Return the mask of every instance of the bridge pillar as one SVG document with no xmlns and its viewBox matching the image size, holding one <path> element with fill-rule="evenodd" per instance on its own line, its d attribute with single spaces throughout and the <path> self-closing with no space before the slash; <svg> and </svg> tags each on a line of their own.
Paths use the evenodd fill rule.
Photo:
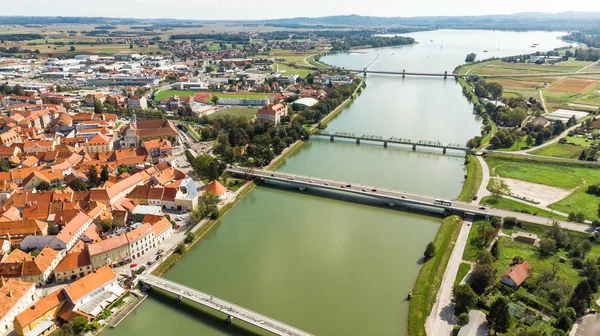
<svg viewBox="0 0 600 336">
<path fill-rule="evenodd" d="M 416 144 L 413 144 L 412 146 L 412 150 L 415 151 L 416 151 Z"/>
<path fill-rule="evenodd" d="M 443 149 L 443 154 L 446 154 L 447 149 L 445 146 Z"/>
<path fill-rule="evenodd" d="M 334 137 L 332 134 L 330 137 L 330 141 L 333 142 L 334 141 Z"/>
<path fill-rule="evenodd" d="M 405 77 L 405 69 L 403 69 L 402 76 L 404 79 Z"/>
<path fill-rule="evenodd" d="M 360 144 L 360 140 L 358 137 L 356 140 L 356 144 Z"/>
<path fill-rule="evenodd" d="M 445 71 L 444 74 L 444 79 L 447 79 L 447 71 Z"/>
<path fill-rule="evenodd" d="M 386 148 L 388 147 L 388 142 L 386 141 L 385 140 L 383 145 L 385 149 Z"/>
</svg>

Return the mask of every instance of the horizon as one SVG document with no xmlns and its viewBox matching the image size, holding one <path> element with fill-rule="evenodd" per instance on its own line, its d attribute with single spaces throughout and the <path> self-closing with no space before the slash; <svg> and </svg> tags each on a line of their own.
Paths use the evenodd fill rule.
<svg viewBox="0 0 600 336">
<path fill-rule="evenodd" d="M 403 4 L 390 3 L 384 0 L 376 0 L 367 4 L 357 0 L 350 0 L 342 9 L 335 3 L 323 3 L 311 0 L 298 4 L 286 5 L 284 9 L 275 0 L 267 0 L 257 4 L 249 4 L 240 0 L 229 0 L 226 5 L 223 0 L 202 4 L 189 0 L 184 0 L 178 7 L 164 6 L 169 3 L 164 0 L 105 0 L 104 6 L 87 6 L 86 1 L 64 0 L 57 2 L 46 0 L 22 0 L 17 7 L 12 1 L 0 0 L 4 12 L 0 17 L 74 17 L 124 19 L 161 19 L 207 21 L 258 21 L 300 18 L 319 18 L 331 16 L 348 16 L 353 15 L 386 18 L 453 17 L 485 16 L 526 14 L 531 13 L 547 15 L 553 15 L 570 12 L 587 13 L 600 13 L 600 3 L 591 3 L 587 0 L 576 0 L 566 3 L 555 0 L 543 2 L 538 0 L 525 3 L 514 0 L 508 0 L 499 8 L 495 8 L 489 0 L 475 2 L 464 0 L 449 3 L 442 0 L 429 0 L 427 4 L 414 6 Z M 319 6 L 319 15 L 315 15 L 313 6 Z M 27 8 L 27 14 L 22 13 L 22 8 Z M 90 11 L 94 11 L 94 15 L 89 15 Z M 510 10 L 517 7 L 518 11 Z"/>
</svg>

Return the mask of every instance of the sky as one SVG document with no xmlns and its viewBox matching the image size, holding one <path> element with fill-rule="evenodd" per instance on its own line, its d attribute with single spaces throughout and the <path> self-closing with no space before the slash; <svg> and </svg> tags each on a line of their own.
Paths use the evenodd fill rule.
<svg viewBox="0 0 600 336">
<path fill-rule="evenodd" d="M 0 15 L 49 16 L 92 16 L 115 17 L 191 19 L 206 20 L 248 20 L 271 19 L 304 16 L 312 17 L 353 14 L 390 17 L 395 16 L 412 16 L 449 15 L 453 16 L 466 15 L 509 14 L 520 12 L 543 12 L 554 13 L 566 11 L 600 11 L 600 0 L 501 0 L 422 0 L 418 1 L 402 0 L 304 0 L 296 1 L 280 0 L 124 0 L 0 0 Z"/>
</svg>

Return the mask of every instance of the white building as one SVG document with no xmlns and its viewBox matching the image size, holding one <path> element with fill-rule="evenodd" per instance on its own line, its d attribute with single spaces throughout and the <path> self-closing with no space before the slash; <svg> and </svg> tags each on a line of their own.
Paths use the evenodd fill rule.
<svg viewBox="0 0 600 336">
<path fill-rule="evenodd" d="M 132 231 L 125 233 L 128 240 L 129 247 L 131 259 L 134 260 L 148 252 L 152 248 L 156 246 L 155 241 L 154 231 L 149 223 L 145 223 Z"/>
<path fill-rule="evenodd" d="M 16 316 L 28 308 L 33 302 L 35 298 L 35 284 L 12 279 L 6 280 L 2 277 L 0 285 L 0 335 L 7 335 L 13 328 L 13 322 Z"/>
<path fill-rule="evenodd" d="M 128 99 L 128 107 L 131 108 L 139 108 L 144 109 L 148 108 L 147 100 L 145 96 L 137 95 Z"/>
</svg>

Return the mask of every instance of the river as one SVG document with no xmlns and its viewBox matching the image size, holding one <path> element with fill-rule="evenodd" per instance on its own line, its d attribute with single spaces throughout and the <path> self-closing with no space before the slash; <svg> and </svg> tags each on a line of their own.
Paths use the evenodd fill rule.
<svg viewBox="0 0 600 336">
<path fill-rule="evenodd" d="M 262 313 L 317 335 L 405 335 L 408 304 L 404 299 L 419 271 L 419 260 L 426 244 L 433 239 L 440 223 L 440 217 L 401 211 L 374 204 L 364 204 L 266 186 L 259 186 L 240 201 L 200 243 L 167 273 L 166 277 Z M 471 108 L 461 94 L 461 88 L 453 79 L 407 78 L 368 75 L 363 94 L 328 125 L 329 130 L 426 140 L 461 143 L 479 133 L 480 123 L 473 115 Z M 461 155 L 441 155 L 439 149 L 425 152 L 363 144 L 311 140 L 286 160 L 279 170 L 451 198 L 459 195 L 464 176 L 463 159 Z M 365 50 L 360 52 L 327 56 L 322 60 L 330 64 L 352 68 L 363 68 L 379 55 L 371 68 L 380 70 L 435 71 L 451 71 L 471 52 L 493 56 L 502 56 L 532 52 L 531 43 L 538 43 L 540 51 L 566 45 L 558 39 L 559 33 L 445 30 L 410 34 L 420 43 L 410 46 Z M 153 294 L 115 329 L 105 331 L 106 335 L 226 335 L 267 334 L 238 321 L 228 326 L 221 318 L 189 304 L 176 302 L 172 297 Z"/>
</svg>

